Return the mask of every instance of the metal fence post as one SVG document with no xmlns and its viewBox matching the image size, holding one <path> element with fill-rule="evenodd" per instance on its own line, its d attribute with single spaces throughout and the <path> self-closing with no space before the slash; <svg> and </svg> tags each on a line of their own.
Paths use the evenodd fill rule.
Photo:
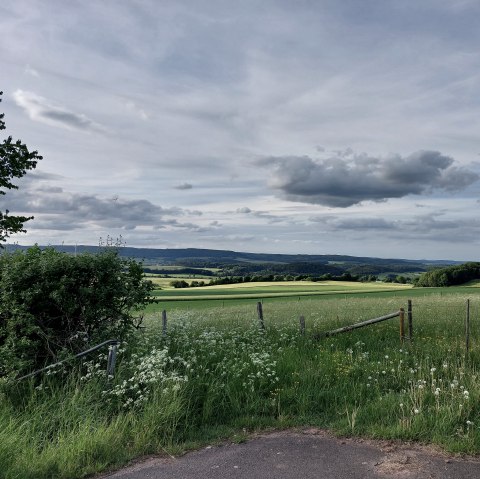
<svg viewBox="0 0 480 479">
<path fill-rule="evenodd" d="M 118 346 L 119 345 L 115 344 L 111 346 L 110 346 L 108 351 L 107 368 L 107 378 L 110 378 L 109 379 L 114 376 L 116 359 Z"/>
</svg>

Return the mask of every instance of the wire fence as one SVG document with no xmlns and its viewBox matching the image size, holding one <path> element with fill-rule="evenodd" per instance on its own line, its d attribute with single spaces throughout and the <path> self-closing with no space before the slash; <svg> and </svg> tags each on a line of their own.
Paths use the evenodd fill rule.
<svg viewBox="0 0 480 479">
<path fill-rule="evenodd" d="M 398 311 L 403 308 L 407 311 L 409 297 L 375 297 L 357 298 L 345 295 L 345 298 L 306 300 L 265 301 L 262 308 L 264 325 L 266 329 L 285 327 L 301 328 L 301 316 L 304 321 L 306 334 L 324 332 L 382 316 Z M 472 347 L 480 346 L 480 300 L 479 296 L 455 295 L 439 295 L 412 297 L 413 339 L 417 341 L 451 341 L 452 347 L 464 344 L 466 340 L 467 303 L 469 319 L 469 341 Z M 212 328 L 245 328 L 255 326 L 261 327 L 256 300 L 237 305 L 204 309 L 166 311 L 167 320 L 162 322 L 161 313 L 152 318 L 154 326 L 162 329 L 164 335 L 165 329 L 179 323 L 195 324 L 199 329 Z M 366 328 L 379 328 L 387 334 L 398 335 L 398 319 L 392 319 Z M 405 319 L 405 331 L 408 336 L 407 313 Z"/>
</svg>

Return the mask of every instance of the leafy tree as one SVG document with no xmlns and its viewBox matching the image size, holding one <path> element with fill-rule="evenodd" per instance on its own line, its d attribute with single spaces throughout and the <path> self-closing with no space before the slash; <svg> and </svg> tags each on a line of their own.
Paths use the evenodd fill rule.
<svg viewBox="0 0 480 479">
<path fill-rule="evenodd" d="M 174 280 L 170 282 L 170 285 L 175 288 L 187 288 L 189 287 L 189 283 L 184 280 Z"/>
<path fill-rule="evenodd" d="M 442 287 L 463 284 L 472 280 L 480 279 L 480 262 L 469 262 L 460 265 L 456 265 L 432 270 L 421 275 L 416 284 L 422 287 Z"/>
<path fill-rule="evenodd" d="M 5 252 L 0 256 L 0 376 L 17 376 L 83 350 L 107 339 L 125 339 L 141 323 L 141 317 L 136 317 L 134 312 L 143 308 L 149 301 L 149 296 L 153 286 L 151 282 L 145 280 L 142 265 L 133 260 L 121 258 L 115 248 L 109 248 L 98 254 L 83 253 L 75 256 L 59 252 L 52 248 L 41 249 L 36 246 L 25 251 Z"/>
<path fill-rule="evenodd" d="M 0 143 L 0 196 L 6 194 L 6 190 L 17 189 L 19 188 L 12 182 L 14 178 L 21 178 L 26 174 L 27 170 L 31 170 L 35 168 L 38 160 L 43 158 L 35 151 L 29 151 L 26 145 L 19 140 L 14 141 L 10 135 Z M 28 217 L 24 216 L 16 216 L 10 215 L 7 208 L 4 212 L 0 210 L 0 248 L 2 248 L 1 242 L 4 242 L 12 233 L 25 232 L 23 224 L 34 217 L 32 216 Z M 0 130 L 5 130 L 4 114 L 0 113 Z M 4 92 L 0 92 L 0 103 L 1 101 L 1 96 Z"/>
</svg>

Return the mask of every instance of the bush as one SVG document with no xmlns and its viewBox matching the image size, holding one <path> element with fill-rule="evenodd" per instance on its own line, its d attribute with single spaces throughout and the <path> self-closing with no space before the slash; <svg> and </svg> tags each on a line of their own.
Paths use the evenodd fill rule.
<svg viewBox="0 0 480 479">
<path fill-rule="evenodd" d="M 124 339 L 139 323 L 133 314 L 135 310 L 144 307 L 149 301 L 149 294 L 153 286 L 151 282 L 144 280 L 142 266 L 135 261 L 120 258 L 116 250 L 111 248 L 95 255 L 86 253 L 74 256 L 58 252 L 51 248 L 42 250 L 37 246 L 24 251 L 0 255 L 0 376 L 10 376 L 22 374 L 78 352 L 107 339 Z"/>
<path fill-rule="evenodd" d="M 189 283 L 184 280 L 175 280 L 170 282 L 170 286 L 171 286 L 174 288 L 187 288 L 189 287 Z"/>
</svg>

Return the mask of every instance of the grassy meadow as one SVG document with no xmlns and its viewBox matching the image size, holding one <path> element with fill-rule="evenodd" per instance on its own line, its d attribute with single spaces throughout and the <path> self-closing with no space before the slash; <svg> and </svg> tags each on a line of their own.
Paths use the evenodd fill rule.
<svg viewBox="0 0 480 479">
<path fill-rule="evenodd" d="M 329 295 L 286 297 L 274 297 L 263 300 L 266 331 L 260 330 L 255 306 L 257 298 L 237 299 L 239 284 L 232 289 L 233 296 L 218 300 L 174 301 L 150 305 L 145 312 L 144 328 L 130 341 L 121 345 L 115 377 L 106 378 L 106 354 L 96 356 L 73 369 L 55 371 L 38 379 L 16 384 L 1 384 L 0 397 L 0 476 L 6 478 L 76 478 L 120 466 L 132 458 L 150 453 L 175 454 L 186 449 L 226 438 L 241 441 L 251 432 L 259 429 L 310 426 L 328 428 L 338 434 L 420 441 L 437 444 L 449 451 L 480 454 L 480 287 L 399 290 L 368 292 L 338 291 L 336 282 Z M 345 334 L 316 340 L 314 334 L 393 312 L 406 305 L 408 297 L 413 300 L 414 336 L 412 341 L 400 342 L 398 318 Z M 470 299 L 471 343 L 469 354 L 465 352 L 464 327 L 466 299 Z M 167 335 L 163 334 L 158 310 L 169 304 Z M 306 317 L 306 335 L 299 334 L 299 315 Z M 262 294 L 268 285 L 253 284 Z M 230 288 L 216 286 L 216 290 L 226 291 Z"/>
<path fill-rule="evenodd" d="M 147 308 L 147 312 L 176 309 L 207 309 L 213 307 L 223 307 L 231 305 L 254 304 L 259 301 L 265 302 L 278 301 L 305 301 L 323 299 L 349 299 L 353 294 L 355 298 L 380 297 L 401 297 L 410 298 L 434 295 L 470 294 L 473 287 L 478 287 L 478 282 L 466 286 L 451 288 L 414 288 L 409 284 L 402 284 L 375 282 L 371 283 L 330 281 L 314 282 L 308 281 L 256 282 L 175 289 L 168 284 L 172 279 L 158 278 L 154 282 L 162 288 L 153 291 L 154 303 Z"/>
</svg>

